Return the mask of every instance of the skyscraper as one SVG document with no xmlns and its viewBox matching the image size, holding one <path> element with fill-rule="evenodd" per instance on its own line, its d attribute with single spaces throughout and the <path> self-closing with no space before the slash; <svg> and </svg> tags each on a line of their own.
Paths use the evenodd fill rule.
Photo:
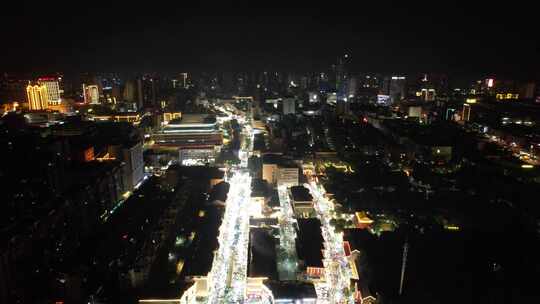
<svg viewBox="0 0 540 304">
<path fill-rule="evenodd" d="M 345 55 L 339 57 L 337 65 L 335 65 L 335 79 L 336 83 L 335 88 L 338 95 L 345 96 L 348 92 L 348 88 L 347 90 L 348 84 L 347 80 L 348 76 L 348 63 L 351 57 L 347 54 L 343 54 Z"/>
<path fill-rule="evenodd" d="M 94 104 L 98 104 L 99 102 L 99 89 L 97 85 L 87 85 L 83 84 L 83 88 L 84 102 L 87 103 Z"/>
<path fill-rule="evenodd" d="M 60 89 L 59 82 L 58 78 L 54 77 L 43 77 L 38 79 L 38 83 L 45 86 L 48 98 L 47 98 L 49 106 L 50 105 L 59 105 L 61 102 Z"/>
<path fill-rule="evenodd" d="M 35 85 L 29 84 L 26 88 L 29 107 L 30 110 L 43 110 L 48 108 L 48 96 L 49 96 L 46 85 L 41 84 L 37 84 Z"/>
<path fill-rule="evenodd" d="M 383 79 L 382 94 L 385 95 L 390 96 L 390 103 L 392 104 L 401 100 L 406 97 L 406 76 L 388 76 Z"/>
<path fill-rule="evenodd" d="M 188 73 L 180 73 L 180 82 L 183 89 L 187 88 L 188 84 Z"/>
<path fill-rule="evenodd" d="M 358 88 L 358 79 L 355 77 L 350 77 L 348 80 L 347 90 L 348 90 L 347 94 L 347 98 L 352 99 L 350 98 L 354 98 L 357 94 Z"/>
<path fill-rule="evenodd" d="M 130 80 L 125 83 L 125 84 L 123 92 L 123 97 L 124 101 L 129 102 L 135 102 L 136 88 L 134 81 Z"/>
<path fill-rule="evenodd" d="M 137 111 L 140 111 L 143 107 L 143 98 L 144 100 L 143 93 L 143 81 L 140 77 L 138 80 L 137 78 Z"/>
</svg>

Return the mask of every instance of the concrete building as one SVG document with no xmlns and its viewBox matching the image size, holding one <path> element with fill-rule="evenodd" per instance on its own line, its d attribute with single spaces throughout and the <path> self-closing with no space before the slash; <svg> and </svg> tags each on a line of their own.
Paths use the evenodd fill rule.
<svg viewBox="0 0 540 304">
<path fill-rule="evenodd" d="M 303 186 L 294 186 L 289 188 L 289 194 L 295 215 L 299 218 L 308 218 L 312 216 L 314 212 L 313 198 L 310 193 L 308 189 Z"/>
<path fill-rule="evenodd" d="M 126 191 L 133 191 L 136 187 L 144 178 L 144 168 L 143 153 L 142 142 L 133 142 L 131 143 L 126 143 L 109 145 L 104 159 L 113 159 L 118 160 L 124 163 L 124 179 L 126 183 Z"/>
<path fill-rule="evenodd" d="M 136 83 L 135 85 L 134 81 L 127 81 L 125 84 L 123 92 L 123 97 L 124 101 L 129 102 L 136 102 Z"/>
<path fill-rule="evenodd" d="M 267 181 L 270 185 L 274 186 L 279 185 L 294 186 L 298 184 L 299 178 L 299 167 L 294 163 L 291 160 L 285 159 L 280 155 L 272 154 L 267 154 L 263 156 L 262 173 L 262 178 Z"/>
<path fill-rule="evenodd" d="M 179 162 L 185 165 L 197 165 L 209 163 L 213 163 L 218 154 L 221 150 L 223 143 L 223 135 L 218 127 L 216 118 L 208 114 L 186 114 L 177 119 L 173 119 L 159 131 L 155 132 L 152 136 L 154 143 L 154 148 L 158 148 L 169 149 L 174 148 L 178 149 L 179 155 Z"/>
<path fill-rule="evenodd" d="M 323 263 L 324 258 L 322 252 L 324 248 L 324 240 L 322 235 L 321 224 L 320 220 L 313 218 L 308 219 L 302 218 L 297 219 L 298 229 L 297 248 L 298 256 L 303 262 L 304 267 L 308 268 L 309 267 L 321 268 L 325 266 Z"/>
<path fill-rule="evenodd" d="M 48 103 L 50 105 L 56 105 L 60 104 L 61 100 L 60 91 L 59 81 L 58 78 L 54 77 L 43 77 L 38 79 L 38 83 L 44 86 L 48 89 L 46 91 Z"/>
<path fill-rule="evenodd" d="M 277 180 L 277 184 L 280 185 L 285 185 L 289 187 L 298 185 L 299 179 L 299 168 L 295 165 L 284 165 L 279 167 L 278 166 Z"/>
<path fill-rule="evenodd" d="M 256 211 L 255 214 L 249 214 L 253 217 L 260 218 L 262 214 L 263 210 L 270 208 L 267 203 L 269 202 L 271 192 L 266 181 L 261 179 L 253 179 L 251 185 L 251 210 Z"/>
<path fill-rule="evenodd" d="M 406 86 L 406 81 L 407 81 L 405 76 L 389 76 L 384 78 L 382 90 L 382 94 L 390 96 L 390 104 L 393 104 L 405 98 L 407 93 Z"/>
<path fill-rule="evenodd" d="M 295 99 L 291 98 L 285 98 L 282 103 L 283 109 L 283 114 L 286 115 L 291 114 L 295 114 L 295 107 L 296 103 Z"/>
<path fill-rule="evenodd" d="M 99 93 L 99 89 L 97 85 L 89 85 L 83 84 L 83 92 L 84 102 L 90 104 L 99 104 L 99 98 L 100 94 Z"/>
<path fill-rule="evenodd" d="M 143 151 L 142 142 L 138 142 L 129 144 L 122 147 L 123 160 L 126 164 L 127 178 L 127 184 L 129 189 L 132 190 L 143 180 L 144 176 L 144 170 Z"/>
<path fill-rule="evenodd" d="M 27 93 L 28 105 L 29 109 L 34 111 L 39 110 L 43 110 L 48 108 L 48 95 L 46 86 L 37 84 L 35 85 L 29 84 L 26 88 Z"/>
<path fill-rule="evenodd" d="M 262 170 L 262 178 L 268 182 L 269 184 L 274 185 L 277 183 L 277 173 L 278 165 L 274 163 L 264 163 L 263 161 Z"/>
</svg>

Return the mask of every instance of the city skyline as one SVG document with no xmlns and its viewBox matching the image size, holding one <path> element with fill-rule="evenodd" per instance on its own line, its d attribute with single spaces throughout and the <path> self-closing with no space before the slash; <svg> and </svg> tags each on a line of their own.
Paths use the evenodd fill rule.
<svg viewBox="0 0 540 304">
<path fill-rule="evenodd" d="M 536 12 L 529 4 L 465 3 L 324 3 L 324 7 L 255 8 L 228 4 L 181 7 L 152 2 L 66 4 L 20 2 L 17 8 L 0 12 L 1 37 L 7 42 L 0 50 L 0 207 L 0 304 L 83 304 L 280 304 L 539 303 L 536 280 L 540 266 L 540 79 Z"/>
</svg>

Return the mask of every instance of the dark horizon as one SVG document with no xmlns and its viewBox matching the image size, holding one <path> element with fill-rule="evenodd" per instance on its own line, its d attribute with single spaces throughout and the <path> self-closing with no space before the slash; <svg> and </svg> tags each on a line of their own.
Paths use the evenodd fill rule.
<svg viewBox="0 0 540 304">
<path fill-rule="evenodd" d="M 470 79 L 485 75 L 501 75 L 505 78 L 537 79 L 539 75 L 537 52 L 539 44 L 535 34 L 532 12 L 525 7 L 500 9 L 476 6 L 460 7 L 456 4 L 447 4 L 437 7 L 411 5 L 405 8 L 400 5 L 377 7 L 343 8 L 342 15 L 330 15 L 322 9 L 254 9 L 226 7 L 219 9 L 154 7 L 141 12 L 128 5 L 76 8 L 72 6 L 53 8 L 27 4 L 9 16 L 1 16 L 8 48 L 3 48 L 0 63 L 3 71 L 45 73 L 54 71 L 73 72 L 115 71 L 132 73 L 142 71 L 168 72 L 181 71 L 249 71 L 258 70 L 321 71 L 327 69 L 341 54 L 351 54 L 351 71 L 393 72 L 406 74 L 427 72 L 444 73 Z"/>
</svg>

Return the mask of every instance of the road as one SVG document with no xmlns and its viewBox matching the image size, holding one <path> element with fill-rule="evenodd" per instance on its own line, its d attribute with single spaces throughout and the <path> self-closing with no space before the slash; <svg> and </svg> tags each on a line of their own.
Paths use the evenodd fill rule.
<svg viewBox="0 0 540 304">
<path fill-rule="evenodd" d="M 247 213 L 241 211 L 246 209 L 249 203 L 251 179 L 248 173 L 239 169 L 235 169 L 232 173 L 233 176 L 227 181 L 231 184 L 229 192 L 224 216 L 219 235 L 219 249 L 214 259 L 209 277 L 210 288 L 209 293 L 208 303 L 233 303 L 242 301 L 245 293 L 245 287 L 247 276 L 247 258 L 249 235 L 249 218 Z"/>
<path fill-rule="evenodd" d="M 214 260 L 212 269 L 209 275 L 209 295 L 207 303 L 242 303 L 246 301 L 246 294 L 249 230 L 249 215 L 245 211 L 250 201 L 251 186 L 251 178 L 247 169 L 247 159 L 252 146 L 253 140 L 245 140 L 247 136 L 253 137 L 249 126 L 244 125 L 242 135 L 242 146 L 239 152 L 240 165 L 232 168 L 229 173 L 230 177 L 228 181 L 231 185 L 228 196 L 225 213 L 219 236 L 219 248 Z M 352 273 L 349 262 L 344 251 L 342 233 L 337 233 L 330 224 L 332 217 L 333 204 L 325 196 L 324 188 L 314 182 L 305 185 L 310 191 L 314 199 L 314 206 L 318 217 L 321 222 L 325 248 L 324 252 L 325 282 L 317 286 L 319 293 L 318 303 L 354 303 L 353 294 L 350 289 L 350 285 Z M 284 215 L 281 219 L 281 227 L 288 236 L 287 240 L 283 240 L 284 249 L 292 249 L 295 239 L 291 229 L 292 210 L 285 208 Z M 286 203 L 286 192 L 284 188 L 279 190 L 281 203 Z M 294 257 L 293 250 L 289 250 L 290 257 Z"/>
<path fill-rule="evenodd" d="M 249 217 L 247 209 L 251 199 L 251 179 L 247 166 L 248 155 L 251 148 L 250 141 L 242 140 L 242 146 L 239 152 L 240 162 L 240 166 L 234 166 L 229 170 L 227 181 L 230 185 L 223 221 L 219 231 L 219 248 L 214 259 L 211 270 L 208 276 L 209 282 L 209 295 L 207 303 L 239 303 L 245 301 L 247 277 L 249 232 Z M 249 126 L 244 126 L 242 137 L 251 136 L 251 131 Z"/>
<path fill-rule="evenodd" d="M 279 230 L 280 234 L 279 243 L 278 262 L 277 266 L 280 280 L 297 280 L 298 265 L 299 263 L 296 249 L 296 240 L 297 236 L 295 226 L 295 219 L 294 214 L 289 197 L 286 186 L 279 186 L 278 189 L 279 199 L 282 210 L 279 219 Z"/>
<path fill-rule="evenodd" d="M 343 234 L 335 232 L 334 228 L 329 224 L 332 218 L 331 213 L 333 209 L 333 204 L 324 196 L 325 192 L 323 188 L 314 182 L 305 185 L 310 191 L 314 199 L 314 207 L 317 213 L 317 216 L 321 222 L 322 233 L 324 240 L 324 249 L 325 283 L 316 286 L 318 293 L 319 303 L 354 303 L 353 294 L 350 289 L 350 285 L 352 273 L 349 262 L 345 254 L 343 244 Z"/>
</svg>

